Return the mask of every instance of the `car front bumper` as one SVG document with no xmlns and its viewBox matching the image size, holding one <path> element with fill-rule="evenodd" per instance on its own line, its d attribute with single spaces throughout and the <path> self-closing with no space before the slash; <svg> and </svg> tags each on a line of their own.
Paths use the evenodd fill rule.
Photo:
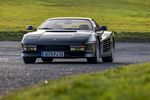
<svg viewBox="0 0 150 100">
<path fill-rule="evenodd" d="M 95 57 L 95 52 L 64 52 L 64 57 L 50 57 L 53 58 L 82 58 Z M 22 55 L 22 57 L 31 57 L 42 58 L 41 53 L 42 52 L 23 52 Z"/>
</svg>

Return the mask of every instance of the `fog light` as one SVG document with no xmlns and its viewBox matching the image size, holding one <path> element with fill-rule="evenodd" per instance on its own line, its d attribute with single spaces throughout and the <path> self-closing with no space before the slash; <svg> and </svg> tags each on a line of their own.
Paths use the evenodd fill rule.
<svg viewBox="0 0 150 100">
<path fill-rule="evenodd" d="M 37 47 L 34 45 L 24 45 L 22 46 L 24 51 L 37 51 Z"/>
<path fill-rule="evenodd" d="M 74 51 L 84 51 L 85 50 L 85 46 L 71 46 L 71 49 L 69 50 Z"/>
</svg>

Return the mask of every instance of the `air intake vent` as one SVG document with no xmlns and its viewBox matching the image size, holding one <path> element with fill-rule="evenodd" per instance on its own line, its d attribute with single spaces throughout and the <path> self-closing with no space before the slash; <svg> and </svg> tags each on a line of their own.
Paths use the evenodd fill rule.
<svg viewBox="0 0 150 100">
<path fill-rule="evenodd" d="M 108 39 L 103 41 L 103 52 L 107 52 L 110 51 L 111 45 L 110 46 L 111 43 L 110 38 Z"/>
</svg>

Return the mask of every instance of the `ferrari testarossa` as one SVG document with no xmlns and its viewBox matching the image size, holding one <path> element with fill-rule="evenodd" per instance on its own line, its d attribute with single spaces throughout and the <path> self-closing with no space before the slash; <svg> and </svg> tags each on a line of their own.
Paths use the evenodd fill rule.
<svg viewBox="0 0 150 100">
<path fill-rule="evenodd" d="M 23 36 L 23 38 L 21 42 L 22 48 L 22 55 L 24 63 L 28 64 L 35 63 L 37 58 L 42 58 L 40 59 L 44 62 L 52 62 L 54 58 L 86 58 L 88 63 L 97 63 L 101 61 L 101 58 L 103 62 L 112 62 L 113 60 L 113 53 L 115 46 L 115 44 L 114 33 L 110 31 L 106 31 L 108 30 L 106 26 L 99 26 L 97 22 L 90 18 L 72 17 L 58 17 L 56 18 L 51 18 L 47 20 L 43 23 L 36 29 L 36 28 L 30 25 L 26 26 L 27 30 L 32 30 L 32 33 L 31 31 Z"/>
</svg>

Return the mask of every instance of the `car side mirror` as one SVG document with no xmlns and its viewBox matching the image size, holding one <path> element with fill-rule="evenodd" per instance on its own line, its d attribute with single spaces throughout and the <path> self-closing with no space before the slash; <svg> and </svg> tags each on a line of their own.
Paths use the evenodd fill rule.
<svg viewBox="0 0 150 100">
<path fill-rule="evenodd" d="M 29 25 L 27 27 L 26 25 L 26 30 L 35 30 L 37 28 L 32 27 L 34 26 Z"/>
<path fill-rule="evenodd" d="M 96 31 L 101 31 L 100 27 L 99 27 L 94 30 Z"/>
<path fill-rule="evenodd" d="M 101 26 L 100 29 L 101 30 L 105 31 L 108 30 L 107 26 Z"/>
</svg>

